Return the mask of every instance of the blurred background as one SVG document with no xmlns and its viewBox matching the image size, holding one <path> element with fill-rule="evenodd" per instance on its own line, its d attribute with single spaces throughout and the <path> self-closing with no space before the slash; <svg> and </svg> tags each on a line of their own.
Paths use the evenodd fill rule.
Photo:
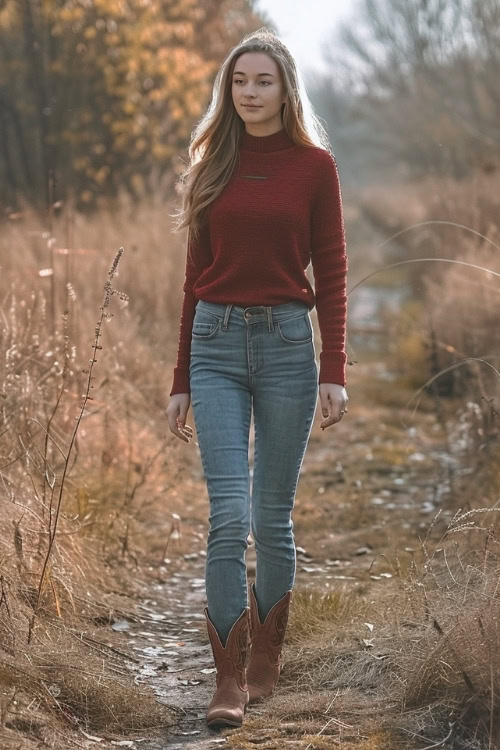
<svg viewBox="0 0 500 750">
<path fill-rule="evenodd" d="M 0 586 L 0 642 L 5 663 L 25 658 L 19 646 L 34 610 L 48 622 L 78 616 L 78 628 L 103 622 L 117 588 L 132 594 L 140 574 L 167 578 L 173 568 L 203 563 L 207 519 L 206 492 L 195 440 L 188 446 L 169 432 L 165 414 L 176 359 L 186 252 L 186 233 L 173 233 L 177 180 L 186 165 L 190 133 L 208 106 L 214 77 L 227 51 L 249 32 L 264 26 L 274 29 L 294 54 L 315 110 L 329 135 L 340 174 L 349 260 L 347 337 L 349 413 L 339 426 L 321 433 L 316 417 L 298 494 L 295 531 L 303 552 L 348 559 L 350 575 L 330 576 L 309 562 L 300 571 L 300 586 L 312 576 L 323 593 L 330 585 L 347 586 L 373 604 L 391 583 L 367 572 L 372 555 L 391 555 L 395 545 L 416 556 L 403 564 L 412 622 L 436 612 L 453 626 L 464 616 L 463 636 L 445 660 L 455 666 L 453 676 L 434 673 L 434 642 L 422 640 L 418 660 L 409 641 L 391 666 L 415 677 L 412 686 L 400 677 L 394 699 L 423 710 L 406 724 L 437 744 L 448 732 L 448 717 L 464 709 L 457 748 L 484 748 L 478 741 L 498 725 L 498 693 L 493 685 L 492 656 L 478 645 L 498 641 L 498 592 L 490 590 L 491 631 L 477 631 L 483 600 L 471 601 L 467 565 L 441 562 L 442 540 L 458 538 L 479 506 L 480 549 L 499 549 L 494 517 L 500 491 L 499 409 L 500 351 L 500 0 L 38 0 L 0 0 L 0 536 L 4 541 Z M 99 730 L 85 695 L 67 684 L 74 710 Z M 122 730 L 132 718 L 127 703 L 100 713 L 103 727 L 115 716 Z M 499 577 L 485 557 L 474 568 L 483 592 Z M 10 679 L 31 703 L 30 680 L 21 685 L 14 668 L 0 673 L 0 693 Z M 436 559 L 424 552 L 418 568 L 419 541 L 435 512 L 427 537 L 436 542 Z M 117 292 L 103 304 L 106 281 L 119 247 L 124 249 L 111 281 Z M 340 596 L 338 608 L 313 610 L 321 627 L 344 611 Z M 365 749 L 396 747 L 383 735 Z M 57 527 L 63 530 L 57 553 L 49 548 Z M 403 630 L 385 619 L 389 641 Z M 403 612 L 403 600 L 393 591 L 392 611 Z M 429 557 L 437 564 L 439 576 L 429 581 Z M 313 309 L 317 354 L 322 343 Z M 298 683 L 308 664 L 295 662 Z M 363 686 L 367 662 L 360 662 L 359 685 Z M 93 392 L 88 388 L 89 358 L 93 367 Z M 312 600 L 302 613 L 304 635 Z M 438 692 L 427 704 L 426 684 Z M 96 325 L 101 349 L 94 358 Z M 366 713 L 347 716 L 356 725 Z M 457 527 L 458 508 L 468 515 Z M 437 579 L 450 574 L 444 589 Z"/>
<path fill-rule="evenodd" d="M 2 226 L 2 284 L 6 295 L 12 280 L 30 282 L 32 290 L 50 291 L 49 315 L 54 330 L 71 281 L 75 294 L 86 295 L 82 284 L 91 267 L 121 244 L 127 249 L 122 274 L 134 278 L 132 325 L 149 339 L 152 335 L 169 358 L 173 357 L 181 296 L 184 238 L 172 234 L 176 179 L 184 167 L 191 130 L 208 105 L 214 76 L 227 50 L 251 30 L 267 24 L 279 34 L 295 56 L 316 111 L 328 131 L 341 175 L 349 249 L 351 283 L 376 272 L 349 294 L 350 354 L 358 357 L 359 347 L 377 350 L 398 341 L 388 365 L 389 376 L 398 370 L 416 382 L 460 355 L 481 356 L 500 335 L 496 320 L 496 290 L 488 274 L 441 261 L 412 262 L 383 271 L 382 265 L 422 257 L 482 262 L 494 271 L 498 256 L 497 194 L 499 143 L 498 53 L 500 4 L 497 0 L 319 0 L 290 0 L 167 2 L 160 0 L 40 2 L 33 0 L 1 0 L 0 11 L 0 211 Z M 448 390 L 472 368 L 441 377 L 439 387 Z M 424 347 L 434 346 L 430 364 Z"/>
</svg>

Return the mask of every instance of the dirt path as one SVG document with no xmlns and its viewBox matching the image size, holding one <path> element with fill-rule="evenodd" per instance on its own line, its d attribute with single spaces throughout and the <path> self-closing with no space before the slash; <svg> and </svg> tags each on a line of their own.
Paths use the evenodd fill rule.
<svg viewBox="0 0 500 750">
<path fill-rule="evenodd" d="M 447 452 L 442 430 L 432 413 L 417 412 L 413 418 L 410 412 L 392 407 L 375 406 L 363 392 L 370 364 L 358 368 L 351 380 L 349 412 L 339 428 L 322 432 L 319 426 L 321 415 L 319 406 L 302 469 L 293 519 L 297 548 L 296 588 L 318 587 L 336 590 L 357 588 L 371 593 L 373 600 L 394 574 L 394 570 L 383 554 L 394 560 L 396 546 L 400 555 L 410 555 L 439 508 L 443 507 L 442 518 L 448 517 L 446 498 L 452 490 L 458 460 Z M 150 597 L 138 605 L 144 615 L 143 622 L 132 626 L 128 633 L 128 647 L 144 660 L 144 666 L 133 665 L 137 682 L 150 686 L 161 701 L 179 709 L 180 721 L 158 741 L 146 740 L 130 745 L 145 750 L 178 749 L 203 750 L 224 745 L 226 741 L 205 725 L 205 712 L 215 687 L 215 672 L 203 614 L 205 603 L 204 575 L 207 522 L 207 496 L 199 465 L 193 461 L 194 500 L 182 516 L 200 542 L 191 552 L 170 561 L 166 579 L 153 585 Z M 255 551 L 252 543 L 247 554 L 249 579 L 255 576 Z M 247 716 L 259 712 L 259 706 L 249 706 Z"/>
</svg>

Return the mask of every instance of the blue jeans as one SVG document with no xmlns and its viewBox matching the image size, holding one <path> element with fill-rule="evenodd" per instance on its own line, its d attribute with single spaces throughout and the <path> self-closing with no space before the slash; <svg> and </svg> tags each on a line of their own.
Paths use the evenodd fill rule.
<svg viewBox="0 0 500 750">
<path fill-rule="evenodd" d="M 256 597 L 262 623 L 273 605 L 293 587 L 296 565 L 296 551 L 291 517 L 300 470 L 312 427 L 318 394 L 318 377 L 312 327 L 308 305 L 298 301 L 271 306 L 243 307 L 198 300 L 192 330 L 190 369 L 191 403 L 210 504 L 210 525 L 207 543 L 206 572 L 206 590 L 208 613 L 224 645 L 232 625 L 248 605 L 248 587 L 245 554 L 251 529 L 256 551 Z M 252 491 L 250 495 L 249 438 L 252 405 L 254 417 L 255 439 Z"/>
</svg>

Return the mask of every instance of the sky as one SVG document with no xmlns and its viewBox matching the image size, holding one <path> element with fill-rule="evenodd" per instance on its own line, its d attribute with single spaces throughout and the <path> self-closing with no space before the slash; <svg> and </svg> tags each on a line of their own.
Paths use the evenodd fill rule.
<svg viewBox="0 0 500 750">
<path fill-rule="evenodd" d="M 276 30 L 280 38 L 289 48 L 295 58 L 299 68 L 304 75 L 309 70 L 325 72 L 325 65 L 322 61 L 321 45 L 328 41 L 340 21 L 352 16 L 353 0 L 256 0 L 255 6 L 258 11 L 265 11 L 276 25 Z"/>
</svg>

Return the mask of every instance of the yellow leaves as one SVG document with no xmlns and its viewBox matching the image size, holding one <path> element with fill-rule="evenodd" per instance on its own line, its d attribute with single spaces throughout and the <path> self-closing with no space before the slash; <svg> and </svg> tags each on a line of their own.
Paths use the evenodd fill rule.
<svg viewBox="0 0 500 750">
<path fill-rule="evenodd" d="M 129 57 L 127 61 L 127 65 L 128 69 L 130 72 L 130 74 L 137 74 L 140 69 L 140 63 L 137 57 Z"/>
<path fill-rule="evenodd" d="M 154 159 L 158 161 L 165 161 L 169 158 L 173 156 L 176 150 L 173 147 L 163 143 L 155 143 L 152 147 L 151 152 Z"/>
<path fill-rule="evenodd" d="M 92 174 L 94 180 L 98 185 L 102 185 L 107 179 L 111 171 L 111 169 L 108 165 L 104 165 Z"/>
<path fill-rule="evenodd" d="M 123 135 L 129 131 L 129 122 L 124 120 L 119 120 L 112 118 L 110 130 L 113 133 L 117 135 Z"/>
<path fill-rule="evenodd" d="M 106 15 L 115 17 L 123 17 L 127 15 L 128 11 L 128 2 L 125 0 L 94 0 L 97 12 L 99 11 Z M 147 0 L 148 4 L 151 0 Z"/>
<path fill-rule="evenodd" d="M 140 31 L 140 42 L 145 45 L 156 46 L 155 43 L 158 39 L 160 35 L 165 40 L 164 24 L 158 22 L 156 23 L 151 23 L 143 27 Z"/>
<path fill-rule="evenodd" d="M 186 111 L 190 116 L 195 118 L 201 113 L 202 103 L 200 96 L 198 91 L 192 89 L 185 92 L 184 99 L 183 103 Z"/>
<path fill-rule="evenodd" d="M 152 102 L 164 102 L 165 98 L 164 93 L 161 89 L 157 88 L 156 88 L 149 93 L 149 100 Z"/>
<path fill-rule="evenodd" d="M 107 33 L 104 38 L 106 42 L 109 46 L 113 46 L 118 45 L 120 41 L 120 37 L 118 33 Z"/>
<path fill-rule="evenodd" d="M 54 59 L 49 62 L 49 71 L 52 73 L 59 74 L 64 72 L 65 68 L 62 59 Z"/>
<path fill-rule="evenodd" d="M 136 112 L 137 106 L 134 102 L 132 102 L 130 98 L 129 99 L 125 99 L 122 103 L 122 110 L 127 114 L 132 114 Z"/>
<path fill-rule="evenodd" d="M 73 165 L 74 169 L 78 171 L 82 171 L 86 169 L 90 163 L 89 157 L 85 156 L 81 156 L 73 159 Z"/>
<path fill-rule="evenodd" d="M 14 0 L 6 0 L 8 1 L 0 5 L 0 29 L 8 29 L 14 27 L 19 17 L 18 11 L 17 4 Z"/>
<path fill-rule="evenodd" d="M 193 33 L 194 33 L 192 24 L 189 24 L 184 22 L 176 23 L 175 30 L 176 36 L 184 41 L 186 41 L 193 38 Z"/>
<path fill-rule="evenodd" d="M 84 155 L 73 159 L 73 165 L 75 170 L 83 173 L 88 177 L 92 179 L 96 184 L 101 185 L 105 183 L 111 171 L 111 167 L 105 164 L 97 168 L 92 166 L 90 158 Z"/>
<path fill-rule="evenodd" d="M 138 53 L 138 60 L 142 67 L 146 69 L 150 66 L 149 65 L 155 61 L 155 57 L 150 49 L 141 49 Z"/>
<path fill-rule="evenodd" d="M 163 162 L 168 166 L 180 144 L 188 139 L 192 122 L 199 117 L 209 98 L 213 76 L 220 63 L 219 55 L 210 51 L 211 45 L 198 28 L 198 3 L 193 0 L 83 0 L 41 0 L 34 31 L 44 53 L 48 51 L 46 33 L 57 39 L 54 49 L 55 57 L 46 55 L 49 67 L 45 74 L 56 79 L 58 96 L 47 144 L 64 149 L 63 165 L 68 185 L 74 180 L 81 203 L 91 203 L 106 189 L 110 176 L 125 180 L 137 191 L 143 190 L 143 175 L 130 176 L 130 164 L 140 163 L 145 176 L 156 162 Z M 16 80 L 18 114 L 32 121 L 36 98 L 26 94 L 30 85 L 27 60 L 23 55 L 11 54 L 0 58 L 0 88 Z M 9 47 L 12 35 L 12 49 L 23 48 L 23 24 L 17 0 L 0 0 L 0 33 Z M 227 29 L 225 14 L 213 3 L 210 10 L 201 11 L 210 22 L 208 36 L 212 36 L 214 29 Z M 27 125 L 26 142 L 34 141 Z"/>
<path fill-rule="evenodd" d="M 185 113 L 183 107 L 174 105 L 170 109 L 170 114 L 173 119 L 177 121 L 179 121 L 183 119 Z"/>
<path fill-rule="evenodd" d="M 83 7 L 76 5 L 66 5 L 58 9 L 58 15 L 59 21 L 63 23 L 72 23 L 83 19 L 85 15 L 85 10 Z"/>
</svg>

